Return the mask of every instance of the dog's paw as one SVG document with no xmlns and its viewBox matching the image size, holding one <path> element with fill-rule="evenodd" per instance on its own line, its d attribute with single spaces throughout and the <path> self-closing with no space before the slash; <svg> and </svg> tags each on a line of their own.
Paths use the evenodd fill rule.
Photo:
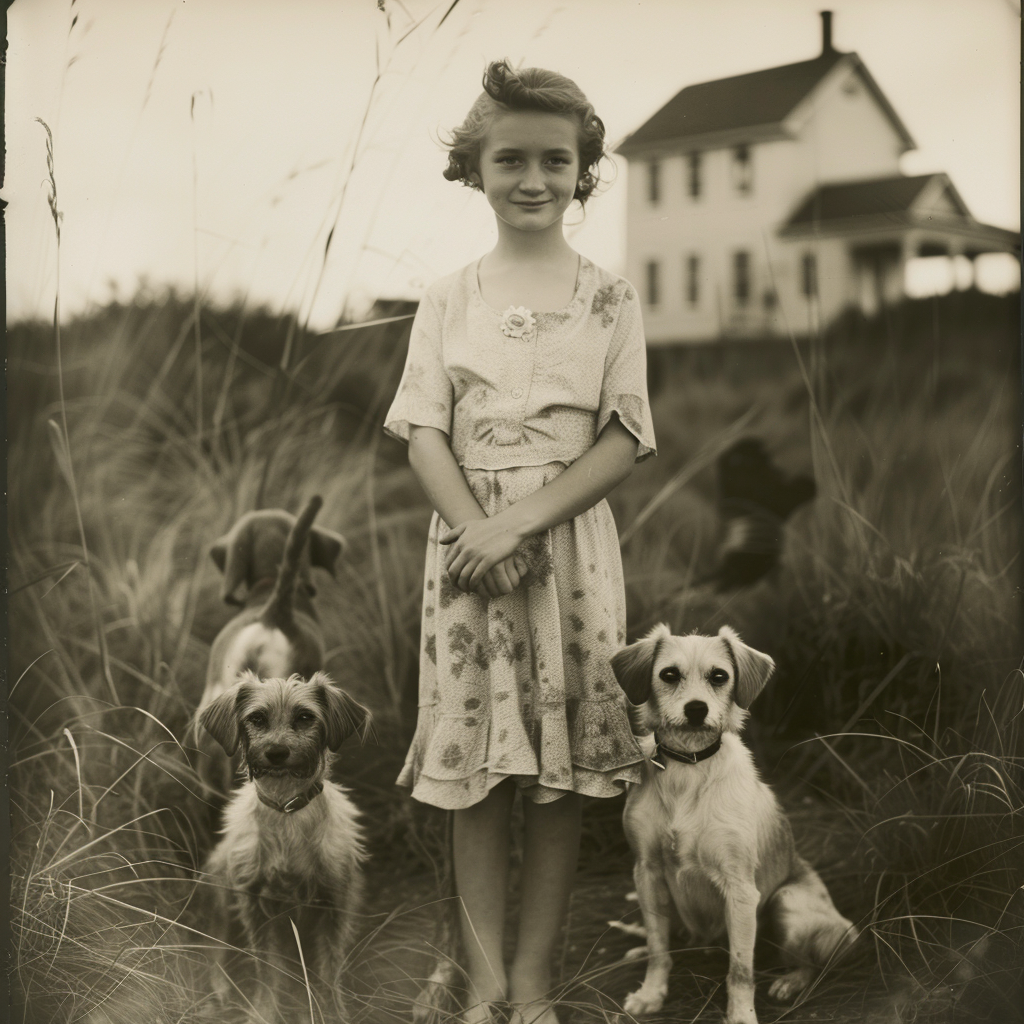
<svg viewBox="0 0 1024 1024">
<path fill-rule="evenodd" d="M 813 976 L 813 971 L 809 968 L 798 968 L 780 977 L 773 982 L 768 991 L 769 998 L 779 1001 L 791 1001 L 808 986 Z"/>
<path fill-rule="evenodd" d="M 217 1010 L 220 1011 L 230 1004 L 232 993 L 232 987 L 224 970 L 216 970 L 211 974 L 210 982 L 213 998 L 213 1002 Z"/>
<path fill-rule="evenodd" d="M 643 1016 L 658 1012 L 662 1008 L 666 994 L 666 986 L 649 986 L 645 983 L 641 988 L 627 996 L 623 1004 L 623 1008 L 627 1014 L 634 1016 Z"/>
<path fill-rule="evenodd" d="M 736 1008 L 730 1007 L 725 1018 L 725 1024 L 758 1024 L 758 1020 L 753 1005 L 741 1008 Z"/>
<path fill-rule="evenodd" d="M 413 1005 L 412 1012 L 413 1024 L 432 1024 L 445 1018 L 453 1002 L 451 990 L 447 984 L 431 979 L 425 985 L 418 995 Z"/>
<path fill-rule="evenodd" d="M 641 938 L 646 940 L 647 936 L 647 930 L 642 924 L 628 923 L 619 920 L 608 920 L 606 923 L 608 927 L 630 936 Z"/>
<path fill-rule="evenodd" d="M 643 958 L 648 955 L 648 947 L 645 945 L 640 945 L 632 948 L 625 953 L 623 957 L 624 961 L 632 962 Z"/>
</svg>

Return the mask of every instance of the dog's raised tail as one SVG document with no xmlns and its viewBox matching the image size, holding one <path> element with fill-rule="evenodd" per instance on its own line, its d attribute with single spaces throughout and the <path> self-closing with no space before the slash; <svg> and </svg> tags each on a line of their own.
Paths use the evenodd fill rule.
<svg viewBox="0 0 1024 1024">
<path fill-rule="evenodd" d="M 275 584 L 261 617 L 265 626 L 285 629 L 293 624 L 293 602 L 295 587 L 303 549 L 314 521 L 323 504 L 322 497 L 314 495 L 297 518 L 289 533 Z"/>
</svg>

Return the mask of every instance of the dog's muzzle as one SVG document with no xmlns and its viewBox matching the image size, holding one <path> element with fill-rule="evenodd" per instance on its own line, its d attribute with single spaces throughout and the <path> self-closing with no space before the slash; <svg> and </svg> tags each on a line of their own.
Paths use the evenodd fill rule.
<svg viewBox="0 0 1024 1024">
<path fill-rule="evenodd" d="M 245 762 L 249 778 L 255 780 L 266 777 L 290 777 L 298 779 L 308 779 L 318 774 L 322 766 L 322 758 L 304 758 L 288 761 L 292 753 L 287 746 L 281 745 L 258 751 L 247 749 L 245 753 Z"/>
</svg>

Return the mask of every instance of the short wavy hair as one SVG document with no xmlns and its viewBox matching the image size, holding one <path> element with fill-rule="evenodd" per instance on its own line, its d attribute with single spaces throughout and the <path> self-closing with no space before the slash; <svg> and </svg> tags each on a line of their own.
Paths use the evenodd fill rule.
<svg viewBox="0 0 1024 1024">
<path fill-rule="evenodd" d="M 469 177 L 473 172 L 478 173 L 481 145 L 491 121 L 496 113 L 512 111 L 539 111 L 565 115 L 577 122 L 580 174 L 573 197 L 583 205 L 599 184 L 598 163 L 605 154 L 605 126 L 584 93 L 573 81 L 559 73 L 540 68 L 514 69 L 506 59 L 488 64 L 483 76 L 483 92 L 473 105 L 462 124 L 454 129 L 445 143 L 449 151 L 448 163 L 443 172 L 444 178 L 480 190 L 480 186 Z"/>
</svg>

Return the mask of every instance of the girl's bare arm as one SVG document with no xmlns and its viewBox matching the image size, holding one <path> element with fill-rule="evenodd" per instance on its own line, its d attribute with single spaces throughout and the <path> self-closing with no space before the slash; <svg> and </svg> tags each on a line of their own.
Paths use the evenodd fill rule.
<svg viewBox="0 0 1024 1024">
<path fill-rule="evenodd" d="M 472 590 L 489 570 L 508 556 L 527 538 L 573 518 L 595 505 L 629 475 L 635 462 L 638 445 L 637 438 L 613 417 L 602 431 L 594 445 L 562 473 L 542 488 L 492 517 L 466 519 L 440 540 L 451 545 L 447 566 L 450 577 L 462 590 Z"/>
<path fill-rule="evenodd" d="M 486 519 L 486 515 L 475 498 L 450 448 L 448 437 L 443 431 L 434 427 L 411 425 L 408 449 L 409 463 L 432 505 L 446 524 L 461 524 L 469 520 Z"/>
</svg>

